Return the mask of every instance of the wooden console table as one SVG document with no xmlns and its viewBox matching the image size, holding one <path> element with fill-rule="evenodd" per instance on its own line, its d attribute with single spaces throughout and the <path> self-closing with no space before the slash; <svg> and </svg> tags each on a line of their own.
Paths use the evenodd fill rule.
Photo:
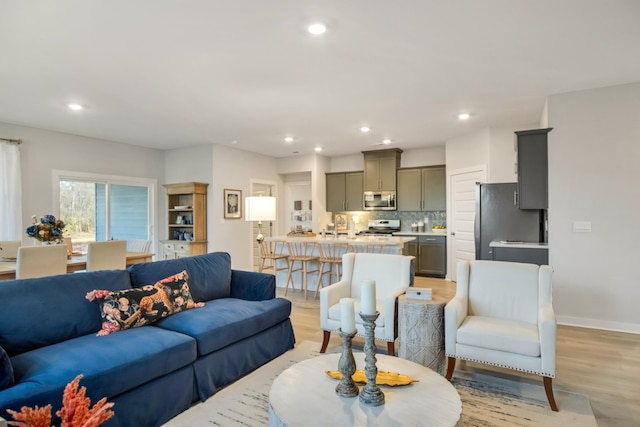
<svg viewBox="0 0 640 427">
<path fill-rule="evenodd" d="M 432 300 L 408 299 L 405 294 L 398 297 L 398 328 L 399 348 L 398 353 L 399 357 L 413 361 L 429 368 L 442 375 L 444 374 L 445 359 L 444 348 L 444 308 L 446 303 L 446 299 L 434 295 Z"/>
</svg>

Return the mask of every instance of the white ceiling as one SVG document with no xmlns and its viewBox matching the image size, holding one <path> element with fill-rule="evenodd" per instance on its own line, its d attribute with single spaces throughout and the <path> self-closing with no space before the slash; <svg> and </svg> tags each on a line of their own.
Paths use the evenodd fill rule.
<svg viewBox="0 0 640 427">
<path fill-rule="evenodd" d="M 539 122 L 546 97 L 551 94 L 640 81 L 640 1 L 636 0 L 224 0 L 30 0 L 0 0 L 0 121 L 162 149 L 217 143 L 277 157 L 312 153 L 315 146 L 322 146 L 327 157 L 346 155 L 377 148 L 385 136 L 394 140 L 390 147 L 411 148 L 442 145 L 446 139 L 491 126 L 507 126 Z M 305 32 L 306 23 L 318 20 L 327 23 L 330 31 L 320 38 Z M 65 105 L 74 101 L 87 107 L 83 112 L 72 112 Z M 458 122 L 457 112 L 472 112 L 471 120 Z M 363 123 L 373 128 L 367 136 L 358 131 Z M 295 137 L 293 144 L 282 141 L 287 134 Z"/>
</svg>

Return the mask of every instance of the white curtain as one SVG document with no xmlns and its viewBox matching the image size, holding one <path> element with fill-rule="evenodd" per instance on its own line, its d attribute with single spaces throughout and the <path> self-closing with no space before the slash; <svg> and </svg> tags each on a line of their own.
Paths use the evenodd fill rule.
<svg viewBox="0 0 640 427">
<path fill-rule="evenodd" d="M 20 154 L 18 145 L 11 143 L 0 141 L 0 240 L 22 240 L 25 231 L 22 222 L 22 192 L 21 177 Z"/>
</svg>

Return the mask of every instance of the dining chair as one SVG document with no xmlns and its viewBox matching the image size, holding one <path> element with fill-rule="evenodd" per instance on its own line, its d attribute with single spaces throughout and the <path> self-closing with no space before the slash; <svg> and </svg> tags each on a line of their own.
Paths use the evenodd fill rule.
<svg viewBox="0 0 640 427">
<path fill-rule="evenodd" d="M 70 258 L 73 253 L 73 243 L 72 238 L 64 238 L 64 242 L 66 243 L 67 247 L 67 257 Z"/>
<path fill-rule="evenodd" d="M 124 240 L 108 240 L 110 241 L 93 242 L 89 242 L 88 246 L 86 267 L 86 271 L 125 269 L 126 267 L 126 246 L 127 242 Z"/>
<path fill-rule="evenodd" d="M 14 241 L 0 241 L 0 259 L 16 260 L 17 256 L 18 249 L 22 243 L 19 239 Z"/>
<path fill-rule="evenodd" d="M 67 274 L 67 244 L 55 245 L 27 246 L 21 246 L 18 250 L 16 266 L 16 279 L 34 278 L 53 275 Z"/>
<path fill-rule="evenodd" d="M 313 242 L 293 241 L 288 241 L 289 255 L 289 271 L 284 294 L 286 297 L 290 280 L 293 288 L 295 287 L 292 281 L 292 274 L 296 272 L 301 272 L 301 285 L 304 289 L 305 299 L 307 299 L 307 284 L 308 274 L 311 273 L 319 272 L 318 268 L 310 270 L 309 267 L 309 263 L 320 260 L 316 250 L 317 245 Z M 295 268 L 295 263 L 299 263 L 299 267 Z"/>
<path fill-rule="evenodd" d="M 334 283 L 330 280 L 334 274 L 336 283 L 340 278 L 342 270 L 342 256 L 349 251 L 350 245 L 345 242 L 319 242 L 318 245 L 320 266 L 319 267 L 318 279 L 314 299 L 318 297 L 319 288 L 321 288 L 323 276 L 328 274 L 329 278 L 329 284 Z M 325 271 L 325 266 L 329 265 L 329 269 Z M 334 265 L 335 266 L 335 274 L 334 272 Z"/>
<path fill-rule="evenodd" d="M 127 240 L 127 252 L 135 252 L 148 253 L 150 250 L 152 242 L 151 240 L 137 239 Z"/>
</svg>

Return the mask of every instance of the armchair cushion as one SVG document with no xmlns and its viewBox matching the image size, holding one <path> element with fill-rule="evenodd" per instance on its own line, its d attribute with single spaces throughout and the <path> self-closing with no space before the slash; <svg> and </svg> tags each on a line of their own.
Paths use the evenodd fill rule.
<svg viewBox="0 0 640 427">
<path fill-rule="evenodd" d="M 540 345 L 537 325 L 524 322 L 481 316 L 469 316 L 463 322 L 457 332 L 457 342 L 460 344 L 524 355 L 525 356 L 540 357 Z"/>
</svg>

